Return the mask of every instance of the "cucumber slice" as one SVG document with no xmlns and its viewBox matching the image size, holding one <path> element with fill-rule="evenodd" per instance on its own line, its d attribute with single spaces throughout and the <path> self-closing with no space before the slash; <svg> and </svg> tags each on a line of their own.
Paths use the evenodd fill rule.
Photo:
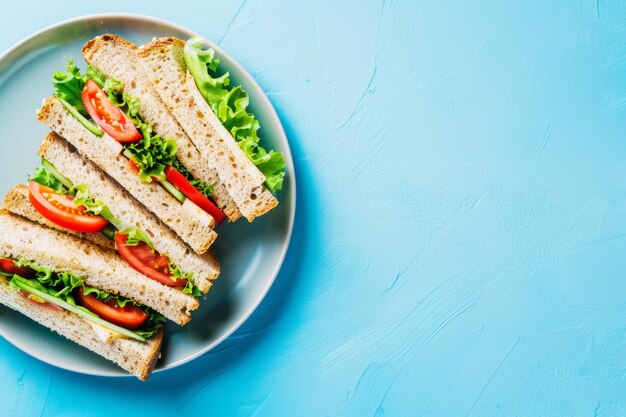
<svg viewBox="0 0 626 417">
<path fill-rule="evenodd" d="M 85 118 L 75 107 L 63 99 L 57 96 L 59 100 L 68 111 L 86 128 L 95 135 L 99 136 L 103 136 L 104 132 L 94 123 Z"/>
<path fill-rule="evenodd" d="M 50 162 L 45 159 L 42 159 L 42 164 L 45 170 L 59 181 L 67 188 L 69 189 L 73 187 L 73 183 L 68 179 L 61 174 Z"/>
<path fill-rule="evenodd" d="M 114 240 L 115 232 L 116 234 L 117 228 L 112 224 L 110 224 L 106 227 L 100 232 L 108 239 L 112 241 Z"/>
<path fill-rule="evenodd" d="M 186 197 L 172 184 L 168 181 L 164 179 L 161 183 L 162 186 L 180 202 L 183 203 L 186 199 Z"/>
<path fill-rule="evenodd" d="M 21 280 L 14 280 L 14 285 L 21 289 L 34 295 L 46 301 L 57 305 L 79 316 L 84 319 L 99 325 L 107 329 L 121 334 L 130 338 L 144 342 L 147 339 L 129 330 L 111 323 L 98 317 L 86 313 L 68 303 L 32 287 L 24 282 L 27 279 Z"/>
<path fill-rule="evenodd" d="M 166 190 L 176 198 L 179 202 L 184 203 L 186 198 L 175 186 L 165 179 L 159 182 Z M 122 153 L 126 158 L 131 159 L 133 155 L 128 149 L 124 149 Z"/>
</svg>

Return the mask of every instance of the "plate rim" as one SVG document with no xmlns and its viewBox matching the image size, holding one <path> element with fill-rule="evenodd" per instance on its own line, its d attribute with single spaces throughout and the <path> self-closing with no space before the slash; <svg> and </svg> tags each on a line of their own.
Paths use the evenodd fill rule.
<svg viewBox="0 0 626 417">
<path fill-rule="evenodd" d="M 207 39 L 209 45 L 220 55 L 226 57 L 257 91 L 261 101 L 260 105 L 265 109 L 269 109 L 269 116 L 278 128 L 279 133 L 286 146 L 281 152 L 285 153 L 286 169 L 289 173 L 291 183 L 289 197 L 290 206 L 288 227 L 279 258 L 274 267 L 270 278 L 256 299 L 240 318 L 225 332 L 198 352 L 170 364 L 165 367 L 154 370 L 153 374 L 161 373 L 181 366 L 194 360 L 210 351 L 220 344 L 240 328 L 242 324 L 248 320 L 268 294 L 282 268 L 291 243 L 295 221 L 297 197 L 297 181 L 291 149 L 287 135 L 274 106 L 265 92 L 251 74 L 234 58 L 211 40 Z M 61 27 L 81 22 L 90 23 L 94 20 L 100 19 L 113 20 L 132 20 L 161 25 L 173 28 L 181 32 L 192 34 L 197 33 L 180 24 L 157 17 L 138 13 L 112 12 L 83 15 L 59 21 L 44 27 L 19 40 L 10 47 L 0 54 L 0 62 L 6 59 L 13 53 L 43 34 Z M 12 337 L 8 337 L 0 326 L 0 335 L 10 344 L 27 355 L 57 368 L 79 374 L 112 378 L 130 378 L 135 376 L 119 368 L 115 372 L 98 370 L 91 371 L 70 367 L 57 360 L 47 358 L 41 354 L 25 350 L 19 342 Z"/>
</svg>

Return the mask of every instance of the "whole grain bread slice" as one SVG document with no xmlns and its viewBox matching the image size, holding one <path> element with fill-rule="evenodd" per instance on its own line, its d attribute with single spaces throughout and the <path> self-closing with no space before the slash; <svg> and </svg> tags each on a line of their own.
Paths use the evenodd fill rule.
<svg viewBox="0 0 626 417">
<path fill-rule="evenodd" d="M 175 139 L 177 143 L 177 156 L 179 160 L 195 178 L 213 185 L 213 191 L 212 198 L 231 221 L 237 220 L 241 214 L 226 188 L 219 180 L 217 172 L 207 165 L 194 145 L 174 117 L 170 114 L 157 92 L 152 85 L 140 58 L 137 54 L 137 49 L 136 45 L 114 34 L 105 34 L 88 41 L 83 48 L 83 55 L 86 62 L 108 78 L 115 78 L 123 83 L 125 91 L 131 95 L 140 99 L 139 114 L 145 122 L 149 123 L 157 133 L 163 137 Z"/>
<path fill-rule="evenodd" d="M 92 242 L 106 249 L 115 251 L 115 246 L 113 242 L 100 233 L 79 233 L 64 228 L 50 221 L 44 217 L 34 208 L 29 199 L 29 190 L 27 185 L 20 184 L 9 190 L 1 205 L 1 209 L 5 210 L 52 229 L 56 229 Z"/>
<path fill-rule="evenodd" d="M 56 96 L 51 96 L 45 102 L 43 106 L 38 112 L 38 119 L 56 133 L 72 144 L 83 156 L 90 160 L 122 186 L 141 203 L 151 211 L 168 226 L 195 251 L 201 254 L 206 252 L 215 239 L 217 235 L 213 229 L 215 223 L 214 219 L 195 205 L 190 205 L 195 211 L 190 211 L 161 186 L 155 182 L 145 183 L 136 175 L 131 172 L 126 158 L 112 150 L 107 143 L 106 137 L 99 137 L 93 134 L 71 115 Z"/>
<path fill-rule="evenodd" d="M 158 360 L 163 337 L 163 328 L 151 338 L 144 342 L 125 338 L 114 338 L 106 342 L 100 339 L 92 326 L 74 313 L 34 301 L 12 288 L 10 286 L 4 277 L 0 276 L 0 303 L 18 312 L 74 342 L 117 364 L 122 368 L 135 375 L 141 380 L 145 381 L 153 371 Z"/>
<path fill-rule="evenodd" d="M 192 272 L 194 282 L 204 294 L 208 291 L 219 274 L 220 266 L 216 257 L 209 251 L 201 255 L 194 252 L 183 242 L 152 213 L 125 192 L 123 188 L 92 163 L 80 155 L 72 145 L 54 133 L 49 133 L 43 141 L 39 149 L 39 155 L 54 165 L 57 170 L 74 184 L 86 184 L 94 198 L 105 203 L 113 215 L 128 224 L 134 225 L 145 231 L 150 236 L 155 249 L 160 253 L 167 256 L 179 267 L 182 272 Z"/>
<path fill-rule="evenodd" d="M 190 319 L 191 312 L 197 308 L 199 303 L 197 299 L 174 288 L 166 286 L 142 275 L 130 267 L 116 254 L 82 239 L 40 225 L 5 211 L 0 211 L 0 257 L 23 258 L 36 262 L 47 268 L 61 272 L 67 271 L 84 278 L 86 284 L 110 293 L 132 299 L 155 310 L 180 325 L 186 324 Z"/>
<path fill-rule="evenodd" d="M 240 211 L 249 221 L 268 212 L 278 204 L 278 200 L 264 187 L 265 177 L 239 147 L 228 130 L 223 125 L 200 93 L 184 62 L 184 42 L 176 37 L 157 39 L 139 49 L 139 55 L 148 69 L 147 74 L 165 104 L 210 166 L 218 172 L 220 182 L 224 184 Z"/>
</svg>

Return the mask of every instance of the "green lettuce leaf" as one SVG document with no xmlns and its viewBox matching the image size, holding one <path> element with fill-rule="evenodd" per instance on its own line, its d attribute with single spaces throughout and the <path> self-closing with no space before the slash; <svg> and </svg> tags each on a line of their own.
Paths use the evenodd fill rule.
<svg viewBox="0 0 626 417">
<path fill-rule="evenodd" d="M 85 83 L 85 79 L 78 68 L 74 65 L 73 60 L 70 59 L 67 64 L 67 71 L 64 72 L 60 71 L 55 72 L 52 77 L 52 80 L 56 95 L 75 107 L 83 116 L 88 117 L 88 114 L 83 104 L 81 95 Z"/>
<path fill-rule="evenodd" d="M 204 47 L 206 41 L 199 37 L 194 37 L 185 42 L 184 55 L 185 62 L 194 78 L 197 88 L 223 124 L 244 152 L 266 177 L 266 186 L 274 193 L 282 188 L 284 177 L 285 159 L 283 154 L 272 150 L 268 152 L 259 144 L 260 140 L 258 135 L 259 123 L 254 114 L 247 112 L 249 101 L 248 93 L 239 86 L 229 89 L 230 79 L 228 71 L 218 76 L 217 71 L 219 64 L 219 59 L 215 57 L 214 49 Z"/>
<path fill-rule="evenodd" d="M 175 140 L 171 139 L 165 139 L 153 133 L 151 128 L 147 124 L 143 124 L 140 128 L 144 137 L 142 140 L 130 144 L 125 147 L 132 155 L 132 159 L 140 170 L 139 176 L 142 181 L 147 182 L 153 182 L 152 176 L 161 180 L 166 180 L 164 171 L 166 166 L 172 164 L 176 159 L 177 144 Z"/>
<path fill-rule="evenodd" d="M 57 179 L 52 175 L 44 168 L 44 167 L 40 166 L 35 169 L 35 172 L 28 177 L 28 181 L 34 181 L 42 185 L 53 189 L 57 192 L 61 194 L 68 194 L 68 189 Z"/>
<path fill-rule="evenodd" d="M 107 205 L 102 201 L 92 197 L 89 187 L 85 184 L 77 184 L 70 190 L 70 194 L 74 195 L 74 201 L 75 205 L 80 205 L 85 206 L 88 212 L 92 214 L 101 216 L 112 224 L 121 232 L 129 235 L 130 245 L 135 245 L 140 241 L 145 242 L 150 248 L 154 248 L 152 242 L 146 232 L 139 228 L 131 224 L 127 224 L 113 215 Z"/>
<path fill-rule="evenodd" d="M 187 279 L 187 283 L 183 291 L 186 294 L 198 297 L 202 295 L 201 291 L 198 288 L 195 284 L 193 280 L 193 272 L 183 273 L 170 259 L 170 263 L 169 270 L 172 275 L 172 279 L 175 281 L 179 279 Z"/>
</svg>

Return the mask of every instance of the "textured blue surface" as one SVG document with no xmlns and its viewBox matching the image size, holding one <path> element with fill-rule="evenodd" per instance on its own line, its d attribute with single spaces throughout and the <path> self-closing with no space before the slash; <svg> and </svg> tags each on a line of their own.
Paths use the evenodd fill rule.
<svg viewBox="0 0 626 417">
<path fill-rule="evenodd" d="M 330 2 L 326 4 L 283 1 L 205 2 L 176 7 L 111 0 L 96 7 L 85 2 L 36 4 L 27 0 L 4 5 L 0 20 L 2 49 L 43 26 L 81 14 L 116 11 L 138 12 L 165 18 L 187 26 L 218 42 L 255 76 L 276 107 L 289 135 L 297 167 L 299 203 L 293 243 L 276 285 L 251 319 L 214 352 L 173 371 L 156 375 L 147 383 L 79 376 L 42 364 L 0 340 L 0 411 L 13 416 L 110 416 L 113 408 L 127 415 L 183 416 L 198 413 L 229 416 L 626 416 L 626 135 L 626 3 L 617 1 L 440 2 L 436 1 Z"/>
</svg>

